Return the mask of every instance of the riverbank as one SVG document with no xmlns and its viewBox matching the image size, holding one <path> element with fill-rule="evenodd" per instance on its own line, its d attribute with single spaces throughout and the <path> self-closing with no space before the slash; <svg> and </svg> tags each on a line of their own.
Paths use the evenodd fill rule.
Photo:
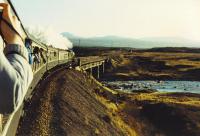
<svg viewBox="0 0 200 136">
<path fill-rule="evenodd" d="M 155 136 L 159 135 L 164 136 L 198 136 L 200 133 L 200 94 L 184 93 L 162 93 L 150 90 L 134 91 L 134 93 L 129 93 L 121 92 L 117 91 L 117 94 L 113 96 L 113 93 L 109 93 L 109 90 L 105 92 L 98 92 L 98 95 L 108 102 L 104 105 L 116 104 L 118 108 L 117 112 L 113 112 L 120 116 L 129 126 L 135 130 L 138 136 Z"/>
</svg>

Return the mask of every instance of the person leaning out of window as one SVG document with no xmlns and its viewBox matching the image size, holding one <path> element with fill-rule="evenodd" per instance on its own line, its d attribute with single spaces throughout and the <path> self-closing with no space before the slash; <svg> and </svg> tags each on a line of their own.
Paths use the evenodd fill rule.
<svg viewBox="0 0 200 136">
<path fill-rule="evenodd" d="M 5 48 L 2 50 L 0 50 L 0 114 L 12 113 L 14 111 L 20 106 L 24 99 L 24 97 L 33 78 L 33 73 L 31 67 L 29 63 L 28 53 L 27 49 L 24 44 L 25 39 L 22 35 L 20 22 L 19 21 L 16 17 L 11 14 L 10 6 L 8 4 L 4 3 L 0 3 L 0 9 L 2 10 L 2 14 L 0 17 L 0 33 L 2 37 L 2 38 L 6 44 Z"/>
</svg>

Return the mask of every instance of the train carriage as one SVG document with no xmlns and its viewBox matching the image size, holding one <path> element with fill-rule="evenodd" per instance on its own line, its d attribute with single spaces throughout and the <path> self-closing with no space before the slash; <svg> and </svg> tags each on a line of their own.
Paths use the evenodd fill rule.
<svg viewBox="0 0 200 136">
<path fill-rule="evenodd" d="M 23 35 L 32 40 L 31 50 L 33 59 L 33 63 L 31 65 L 33 72 L 34 76 L 33 80 L 26 93 L 24 101 L 25 101 L 33 96 L 32 95 L 33 90 L 40 80 L 42 80 L 42 75 L 43 77 L 44 73 L 56 66 L 63 64 L 71 63 L 71 61 L 74 57 L 74 55 L 75 55 L 73 51 L 59 49 L 48 46 L 46 44 L 42 43 L 34 38 L 26 32 L 21 22 L 21 28 Z M 5 136 L 14 136 L 16 132 L 17 128 L 20 118 L 23 114 L 23 108 L 24 102 L 21 106 L 11 114 L 1 115 L 0 113 L 0 135 Z M 16 16 L 20 20 L 10 0 L 7 2 L 11 5 L 11 9 Z"/>
</svg>

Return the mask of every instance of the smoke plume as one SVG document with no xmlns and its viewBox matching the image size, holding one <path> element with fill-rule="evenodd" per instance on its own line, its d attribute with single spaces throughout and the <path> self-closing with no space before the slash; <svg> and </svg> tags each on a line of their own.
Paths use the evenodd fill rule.
<svg viewBox="0 0 200 136">
<path fill-rule="evenodd" d="M 45 27 L 47 28 L 39 26 L 33 27 L 34 26 L 30 26 L 26 28 L 29 34 L 35 38 L 36 39 L 43 43 L 47 44 L 48 46 L 52 46 L 56 48 L 65 49 L 71 49 L 73 47 L 72 42 L 70 42 L 67 38 L 62 36 L 61 34 L 57 32 L 51 27 Z"/>
</svg>

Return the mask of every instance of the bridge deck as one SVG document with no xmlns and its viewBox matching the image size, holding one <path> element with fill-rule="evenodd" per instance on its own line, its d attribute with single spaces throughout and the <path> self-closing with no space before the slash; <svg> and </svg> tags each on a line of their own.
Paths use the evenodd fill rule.
<svg viewBox="0 0 200 136">
<path fill-rule="evenodd" d="M 81 62 L 81 65 L 84 65 L 93 63 L 103 61 L 104 61 L 108 58 L 104 57 L 94 56 L 90 56 L 88 57 L 79 57 Z"/>
<path fill-rule="evenodd" d="M 96 67 L 99 68 L 99 66 L 103 66 L 104 68 L 104 63 L 106 62 L 107 58 L 105 57 L 94 56 L 91 56 L 87 57 L 80 57 L 78 61 L 79 61 L 78 64 L 78 66 L 81 68 L 79 69 L 86 70 Z"/>
</svg>

